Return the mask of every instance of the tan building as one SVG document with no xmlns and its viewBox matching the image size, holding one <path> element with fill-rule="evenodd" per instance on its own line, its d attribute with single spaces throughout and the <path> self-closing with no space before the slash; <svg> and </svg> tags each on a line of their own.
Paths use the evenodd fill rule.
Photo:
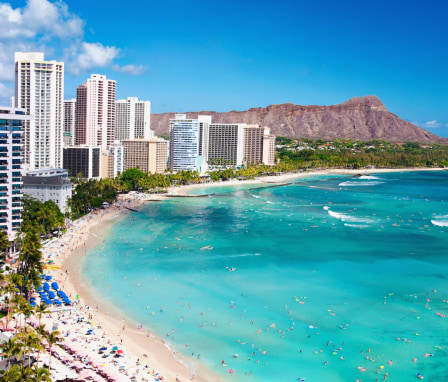
<svg viewBox="0 0 448 382">
<path fill-rule="evenodd" d="M 262 163 L 268 165 L 275 165 L 275 136 L 270 134 L 270 127 L 261 127 L 257 125 L 246 125 L 244 128 L 244 136 L 243 159 L 246 163 L 251 164 Z"/>
<path fill-rule="evenodd" d="M 111 152 L 107 151 L 103 152 L 102 151 L 101 168 L 101 177 L 102 179 L 107 178 L 114 178 L 114 156 Z"/>
<path fill-rule="evenodd" d="M 161 138 L 151 137 L 148 139 L 135 139 L 123 140 L 122 143 L 125 149 L 125 170 L 131 168 L 137 168 L 146 173 L 164 173 L 167 168 L 168 154 L 168 141 Z"/>
</svg>

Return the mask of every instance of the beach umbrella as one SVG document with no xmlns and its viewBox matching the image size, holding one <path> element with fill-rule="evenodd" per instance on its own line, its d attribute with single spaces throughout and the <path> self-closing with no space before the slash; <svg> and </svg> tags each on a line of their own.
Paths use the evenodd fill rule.
<svg viewBox="0 0 448 382">
<path fill-rule="evenodd" d="M 103 351 L 107 350 L 107 347 L 103 347 L 98 350 Z"/>
<path fill-rule="evenodd" d="M 41 285 L 37 290 L 39 293 L 39 291 L 43 291 L 43 289 Z"/>
<path fill-rule="evenodd" d="M 118 349 L 117 345 L 116 347 L 115 345 L 112 349 L 112 351 L 117 351 Z"/>
<path fill-rule="evenodd" d="M 123 350 L 117 350 L 117 354 L 123 354 Z"/>
<path fill-rule="evenodd" d="M 52 276 L 48 275 L 46 276 L 45 277 L 46 280 L 51 280 L 52 278 Z"/>
<path fill-rule="evenodd" d="M 37 304 L 33 301 L 31 302 L 30 303 L 31 306 L 35 306 Z"/>
</svg>

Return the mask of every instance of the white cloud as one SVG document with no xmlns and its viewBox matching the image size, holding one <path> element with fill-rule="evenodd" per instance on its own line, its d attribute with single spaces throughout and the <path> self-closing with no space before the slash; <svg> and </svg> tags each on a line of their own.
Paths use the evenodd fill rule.
<svg viewBox="0 0 448 382">
<path fill-rule="evenodd" d="M 148 68 L 142 65 L 137 65 L 139 66 L 133 65 L 124 65 L 126 66 L 113 65 L 112 68 L 115 71 L 120 72 L 131 75 L 139 75 L 143 74 L 147 72 Z"/>
<path fill-rule="evenodd" d="M 96 68 L 102 68 L 112 65 L 120 53 L 120 49 L 115 46 L 107 46 L 99 42 L 94 43 L 86 42 L 84 38 L 84 30 L 86 22 L 77 15 L 70 11 L 68 5 L 61 0 L 27 0 L 23 7 L 13 8 L 9 3 L 0 3 L 0 81 L 12 83 L 14 79 L 14 52 L 18 51 L 27 52 L 45 52 L 45 59 L 53 59 L 65 62 L 66 70 L 71 73 L 77 75 L 88 72 Z M 127 65 L 125 66 L 114 66 L 121 72 L 135 75 L 145 73 L 145 67 L 137 65 Z M 2 94 L 7 87 L 3 83 Z"/>
<path fill-rule="evenodd" d="M 431 121 L 424 122 L 420 125 L 423 127 L 432 128 L 436 128 L 441 127 L 444 125 L 436 120 L 433 120 Z"/>
<path fill-rule="evenodd" d="M 74 60 L 69 66 L 69 70 L 74 74 L 78 74 L 82 72 L 86 72 L 94 68 L 100 68 L 104 67 L 109 66 L 118 55 L 120 51 L 119 49 L 113 46 L 104 46 L 100 43 L 90 43 L 82 42 L 81 49 L 77 56 Z M 76 52 L 76 48 L 73 50 Z"/>
<path fill-rule="evenodd" d="M 47 0 L 28 0 L 27 5 L 23 8 L 19 8 L 13 9 L 10 4 L 0 4 L 0 17 L 3 21 L 0 24 L 0 40 L 7 40 L 13 38 L 33 38 L 45 35 L 46 40 L 55 37 L 62 39 L 83 36 L 84 22 L 76 15 L 69 12 L 66 4 L 61 1 L 53 3 Z"/>
<path fill-rule="evenodd" d="M 448 127 L 448 124 L 444 122 L 440 122 L 437 120 L 429 120 L 431 121 L 423 122 L 417 121 L 413 122 L 414 124 L 423 128 L 430 128 L 428 129 L 437 128 L 441 128 Z"/>
</svg>

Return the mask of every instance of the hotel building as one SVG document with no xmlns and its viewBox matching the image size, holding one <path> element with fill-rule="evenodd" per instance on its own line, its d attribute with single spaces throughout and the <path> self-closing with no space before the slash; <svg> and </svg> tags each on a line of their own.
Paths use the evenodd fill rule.
<svg viewBox="0 0 448 382">
<path fill-rule="evenodd" d="M 244 125 L 245 124 L 210 124 L 208 127 L 207 139 L 203 139 L 204 145 L 204 158 L 209 166 L 213 166 L 226 168 L 231 167 L 241 166 L 243 162 Z"/>
<path fill-rule="evenodd" d="M 25 121 L 24 140 L 24 164 L 30 169 L 46 167 L 62 167 L 63 129 L 64 64 L 62 62 L 50 61 L 44 61 L 44 53 L 29 53 L 15 52 L 15 106 L 26 110 L 27 115 L 34 115 L 33 119 Z"/>
<path fill-rule="evenodd" d="M 175 114 L 175 118 L 169 121 L 170 125 L 169 166 L 173 171 L 186 170 L 199 171 L 202 164 L 202 156 L 199 155 L 200 143 L 200 131 L 198 119 L 187 119 L 185 114 Z"/>
<path fill-rule="evenodd" d="M 83 146 L 72 146 L 64 147 L 63 152 L 63 168 L 69 171 L 70 176 L 77 177 L 79 173 L 83 179 L 99 179 L 101 176 L 101 147 L 95 146 L 81 145 Z"/>
<path fill-rule="evenodd" d="M 275 136 L 270 134 L 270 129 L 267 127 L 261 127 L 257 125 L 246 125 L 244 128 L 244 138 L 243 161 L 248 164 L 258 164 L 262 163 L 268 165 L 274 165 L 275 161 Z"/>
<path fill-rule="evenodd" d="M 23 152 L 23 136 L 25 123 L 29 123 L 32 118 L 26 114 L 26 110 L 17 108 L 6 107 L 0 106 L 0 229 L 5 230 L 10 241 L 15 240 L 15 233 L 19 230 L 22 220 L 22 174 Z"/>
<path fill-rule="evenodd" d="M 120 141 L 130 139 L 140 138 L 147 139 L 154 135 L 153 131 L 150 128 L 150 121 L 151 103 L 148 101 L 140 101 L 135 97 L 129 97 L 125 100 L 117 100 L 115 104 L 115 139 Z"/>
<path fill-rule="evenodd" d="M 92 74 L 90 79 L 77 88 L 75 132 L 75 145 L 100 146 L 103 151 L 115 141 L 115 109 L 116 81 L 107 79 L 105 75 Z"/>
<path fill-rule="evenodd" d="M 44 169 L 35 170 L 28 172 L 23 178 L 23 193 L 28 195 L 37 200 L 43 203 L 50 200 L 57 204 L 61 212 L 65 213 L 68 203 L 68 199 L 72 197 L 72 184 L 68 179 L 68 171 L 60 168 L 42 168 Z"/>
<path fill-rule="evenodd" d="M 139 168 L 142 172 L 154 174 L 157 173 L 163 174 L 167 169 L 168 155 L 168 141 L 157 137 L 152 137 L 148 139 L 134 139 L 121 141 L 125 149 L 125 170 L 131 168 Z"/>
<path fill-rule="evenodd" d="M 76 103 L 76 99 L 72 99 L 70 100 L 64 100 L 64 114 L 63 137 L 63 146 L 71 146 L 75 144 L 75 121 Z"/>
</svg>

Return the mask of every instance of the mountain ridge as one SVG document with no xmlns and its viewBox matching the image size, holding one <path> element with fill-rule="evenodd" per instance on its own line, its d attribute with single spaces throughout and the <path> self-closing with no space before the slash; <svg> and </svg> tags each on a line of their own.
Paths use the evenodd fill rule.
<svg viewBox="0 0 448 382">
<path fill-rule="evenodd" d="M 330 140 L 338 138 L 365 141 L 376 139 L 394 142 L 402 142 L 417 141 L 423 143 L 435 142 L 444 144 L 448 144 L 448 139 L 440 137 L 398 117 L 389 111 L 378 97 L 374 95 L 369 95 L 362 97 L 354 97 L 340 104 L 327 106 L 323 105 L 296 105 L 292 103 L 275 104 L 264 107 L 253 107 L 244 111 L 217 112 L 213 111 L 186 112 L 188 118 L 195 119 L 199 115 L 211 115 L 213 123 L 238 123 L 257 124 L 270 127 L 272 134 L 294 138 L 305 138 Z M 174 113 L 151 114 L 151 127 L 157 135 L 169 133 L 169 119 L 174 118 Z"/>
</svg>

